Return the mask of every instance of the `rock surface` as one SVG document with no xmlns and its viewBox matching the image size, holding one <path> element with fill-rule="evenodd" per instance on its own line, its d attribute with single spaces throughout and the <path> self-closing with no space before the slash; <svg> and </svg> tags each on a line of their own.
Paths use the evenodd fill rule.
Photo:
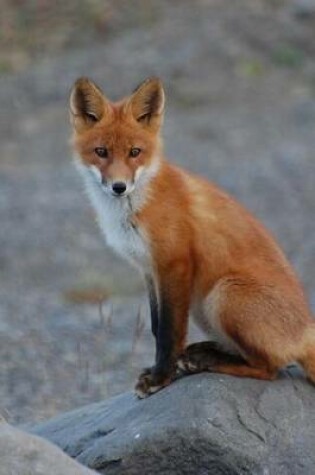
<svg viewBox="0 0 315 475">
<path fill-rule="evenodd" d="M 83 464 L 107 475 L 121 474 L 166 475 L 219 475 L 223 474 L 280 475 L 314 475 L 315 457 L 314 445 L 315 435 L 315 388 L 294 368 L 289 368 L 274 382 L 267 382 L 250 379 L 241 379 L 215 374 L 202 374 L 183 378 L 150 398 L 140 401 L 129 393 L 67 413 L 47 422 L 28 429 L 32 432 L 46 438 L 60 446 L 63 450 Z"/>
<path fill-rule="evenodd" d="M 80 465 L 62 452 L 61 450 L 50 443 L 38 437 L 23 432 L 3 422 L 0 426 L 0 475 L 92 475 L 94 472 Z"/>
</svg>

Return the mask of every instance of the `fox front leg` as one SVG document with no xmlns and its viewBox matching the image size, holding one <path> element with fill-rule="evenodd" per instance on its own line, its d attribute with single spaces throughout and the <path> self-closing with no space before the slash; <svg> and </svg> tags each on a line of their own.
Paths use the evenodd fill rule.
<svg viewBox="0 0 315 475">
<path fill-rule="evenodd" d="M 174 377 L 176 368 L 176 360 L 178 356 L 183 350 L 185 343 L 187 330 L 190 295 L 190 278 L 189 273 L 186 273 L 186 266 L 177 265 L 167 268 L 172 269 L 165 278 L 161 280 L 158 299 L 153 286 L 149 287 L 149 293 L 151 313 L 151 319 L 152 331 L 156 339 L 156 352 L 155 365 L 151 368 L 144 371 L 139 378 L 135 388 L 136 393 L 141 399 L 156 392 L 170 383 Z"/>
<path fill-rule="evenodd" d="M 157 292 L 155 286 L 154 279 L 150 275 L 146 275 L 145 279 L 149 300 L 150 311 L 151 323 L 151 330 L 154 337 L 155 343 L 155 363 L 157 359 L 158 345 L 158 332 L 159 312 L 159 308 Z M 139 380 L 145 376 L 149 375 L 151 373 L 155 366 L 150 367 L 145 367 L 139 377 Z"/>
<path fill-rule="evenodd" d="M 155 284 L 153 279 L 150 275 L 146 279 L 147 286 L 149 299 L 151 319 L 151 330 L 153 335 L 155 339 L 156 347 L 155 359 L 157 359 L 158 345 L 157 339 L 158 339 L 159 312 L 159 308 L 157 292 L 156 293 Z"/>
</svg>

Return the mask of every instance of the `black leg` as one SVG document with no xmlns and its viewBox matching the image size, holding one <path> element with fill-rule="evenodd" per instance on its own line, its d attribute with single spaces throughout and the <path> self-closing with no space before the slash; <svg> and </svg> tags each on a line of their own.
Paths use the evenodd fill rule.
<svg viewBox="0 0 315 475">
<path fill-rule="evenodd" d="M 145 279 L 148 293 L 150 310 L 151 324 L 151 330 L 155 340 L 155 364 L 157 360 L 158 346 L 158 337 L 159 315 L 159 309 L 157 293 L 155 288 L 155 284 L 153 279 L 151 275 L 146 275 Z M 154 366 L 152 367 L 145 367 L 139 377 L 140 379 L 152 373 L 152 370 L 156 367 Z"/>
<path fill-rule="evenodd" d="M 173 347 L 172 323 L 171 306 L 167 304 L 167 299 L 162 297 L 159 307 L 158 299 L 153 279 L 147 275 L 146 280 L 148 290 L 151 316 L 151 329 L 154 336 L 156 344 L 155 365 L 151 368 L 145 368 L 141 376 L 151 374 L 159 375 L 164 375 L 170 372 L 171 366 L 174 366 L 174 361 L 171 361 L 174 352 Z"/>
<path fill-rule="evenodd" d="M 156 352 L 154 372 L 157 373 L 166 374 L 173 363 L 174 366 L 174 361 L 171 361 L 174 352 L 173 335 L 173 318 L 171 305 L 168 302 L 166 296 L 161 295 L 160 309 L 159 307 L 157 295 L 155 289 L 153 278 L 149 277 L 147 279 L 147 283 L 149 294 L 151 317 L 151 326 L 152 332 L 156 340 Z"/>
<path fill-rule="evenodd" d="M 157 358 L 157 346 L 158 348 L 157 341 L 158 335 L 159 315 L 158 300 L 157 296 L 153 279 L 151 276 L 146 276 L 146 282 L 148 291 L 150 308 L 151 318 L 151 329 L 156 341 L 156 360 Z"/>
<path fill-rule="evenodd" d="M 174 330 L 173 325 L 174 317 L 172 313 L 173 309 L 167 299 L 167 297 L 162 295 L 161 300 L 158 329 L 157 338 L 157 343 L 156 364 L 154 370 L 154 374 L 163 376 L 171 373 L 175 363 L 174 357 L 175 353 L 174 348 Z"/>
<path fill-rule="evenodd" d="M 135 388 L 137 395 L 142 398 L 154 393 L 163 387 L 169 384 L 172 379 L 175 375 L 176 366 L 175 365 L 176 361 L 174 348 L 173 325 L 173 317 L 171 307 L 163 297 L 160 303 L 160 311 L 158 317 L 158 327 L 154 327 L 156 331 L 156 358 L 155 365 L 151 368 L 145 369 L 139 377 L 138 381 Z M 154 324 L 156 324 L 156 320 L 153 320 Z"/>
<path fill-rule="evenodd" d="M 156 338 L 156 357 L 155 366 L 141 374 L 136 385 L 136 392 L 139 397 L 145 397 L 168 385 L 174 379 L 176 371 L 176 358 L 181 354 L 184 349 L 186 338 L 190 297 L 190 271 L 186 260 L 182 261 L 180 260 L 162 269 L 159 281 L 158 298 L 152 281 L 148 283 L 150 299 L 152 326 L 152 331 Z"/>
</svg>

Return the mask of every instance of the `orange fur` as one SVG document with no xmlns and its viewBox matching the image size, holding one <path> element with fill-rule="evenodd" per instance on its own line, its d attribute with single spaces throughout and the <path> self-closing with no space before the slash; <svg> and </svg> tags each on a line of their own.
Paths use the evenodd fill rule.
<svg viewBox="0 0 315 475">
<path fill-rule="evenodd" d="M 149 263 L 142 268 L 145 274 L 149 272 L 154 280 L 159 302 L 159 326 L 163 327 L 163 314 L 170 320 L 168 330 L 158 330 L 166 336 L 168 331 L 171 335 L 168 340 L 172 346 L 169 356 L 163 345 L 163 338 L 157 336 L 161 359 L 166 358 L 170 367 L 168 372 L 165 363 L 162 372 L 158 362 L 150 375 L 147 371 L 138 384 L 141 391 L 148 393 L 168 383 L 176 358 L 184 351 L 189 309 L 196 307 L 204 314 L 200 321 L 209 334 L 213 329 L 245 359 L 245 364 L 219 363 L 212 370 L 235 375 L 272 379 L 278 369 L 293 361 L 300 361 L 311 380 L 315 383 L 315 335 L 314 324 L 301 287 L 290 265 L 274 240 L 262 225 L 245 209 L 231 197 L 211 183 L 167 162 L 163 156 L 159 132 L 163 117 L 164 96 L 161 84 L 157 79 L 147 81 L 130 97 L 117 103 L 110 103 L 95 85 L 84 79 L 76 83 L 71 96 L 71 111 L 74 128 L 74 148 L 79 154 L 84 165 L 97 167 L 105 181 L 117 177 L 136 183 L 137 170 L 148 169 L 157 161 L 156 171 L 141 190 L 141 203 L 130 210 L 130 221 L 142 236 L 149 250 Z M 110 153 L 105 161 L 95 155 L 94 148 L 105 145 Z M 129 149 L 135 146 L 141 148 L 141 154 L 135 159 L 129 159 Z M 87 96 L 82 106 L 79 95 Z M 89 106 L 95 117 L 91 120 Z"/>
</svg>

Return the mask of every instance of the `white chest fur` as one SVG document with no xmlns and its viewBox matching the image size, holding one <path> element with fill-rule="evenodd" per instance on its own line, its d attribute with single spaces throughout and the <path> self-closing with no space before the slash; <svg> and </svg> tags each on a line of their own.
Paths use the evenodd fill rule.
<svg viewBox="0 0 315 475">
<path fill-rule="evenodd" d="M 85 181 L 87 193 L 96 211 L 99 224 L 109 246 L 113 248 L 115 252 L 127 259 L 134 265 L 144 270 L 150 266 L 150 255 L 148 243 L 145 234 L 145 230 L 135 226 L 132 220 L 134 209 L 134 204 L 131 196 L 123 197 L 118 197 L 112 196 L 103 190 L 98 178 L 95 174 L 95 170 L 88 169 L 84 166 L 79 164 L 78 168 Z"/>
</svg>

